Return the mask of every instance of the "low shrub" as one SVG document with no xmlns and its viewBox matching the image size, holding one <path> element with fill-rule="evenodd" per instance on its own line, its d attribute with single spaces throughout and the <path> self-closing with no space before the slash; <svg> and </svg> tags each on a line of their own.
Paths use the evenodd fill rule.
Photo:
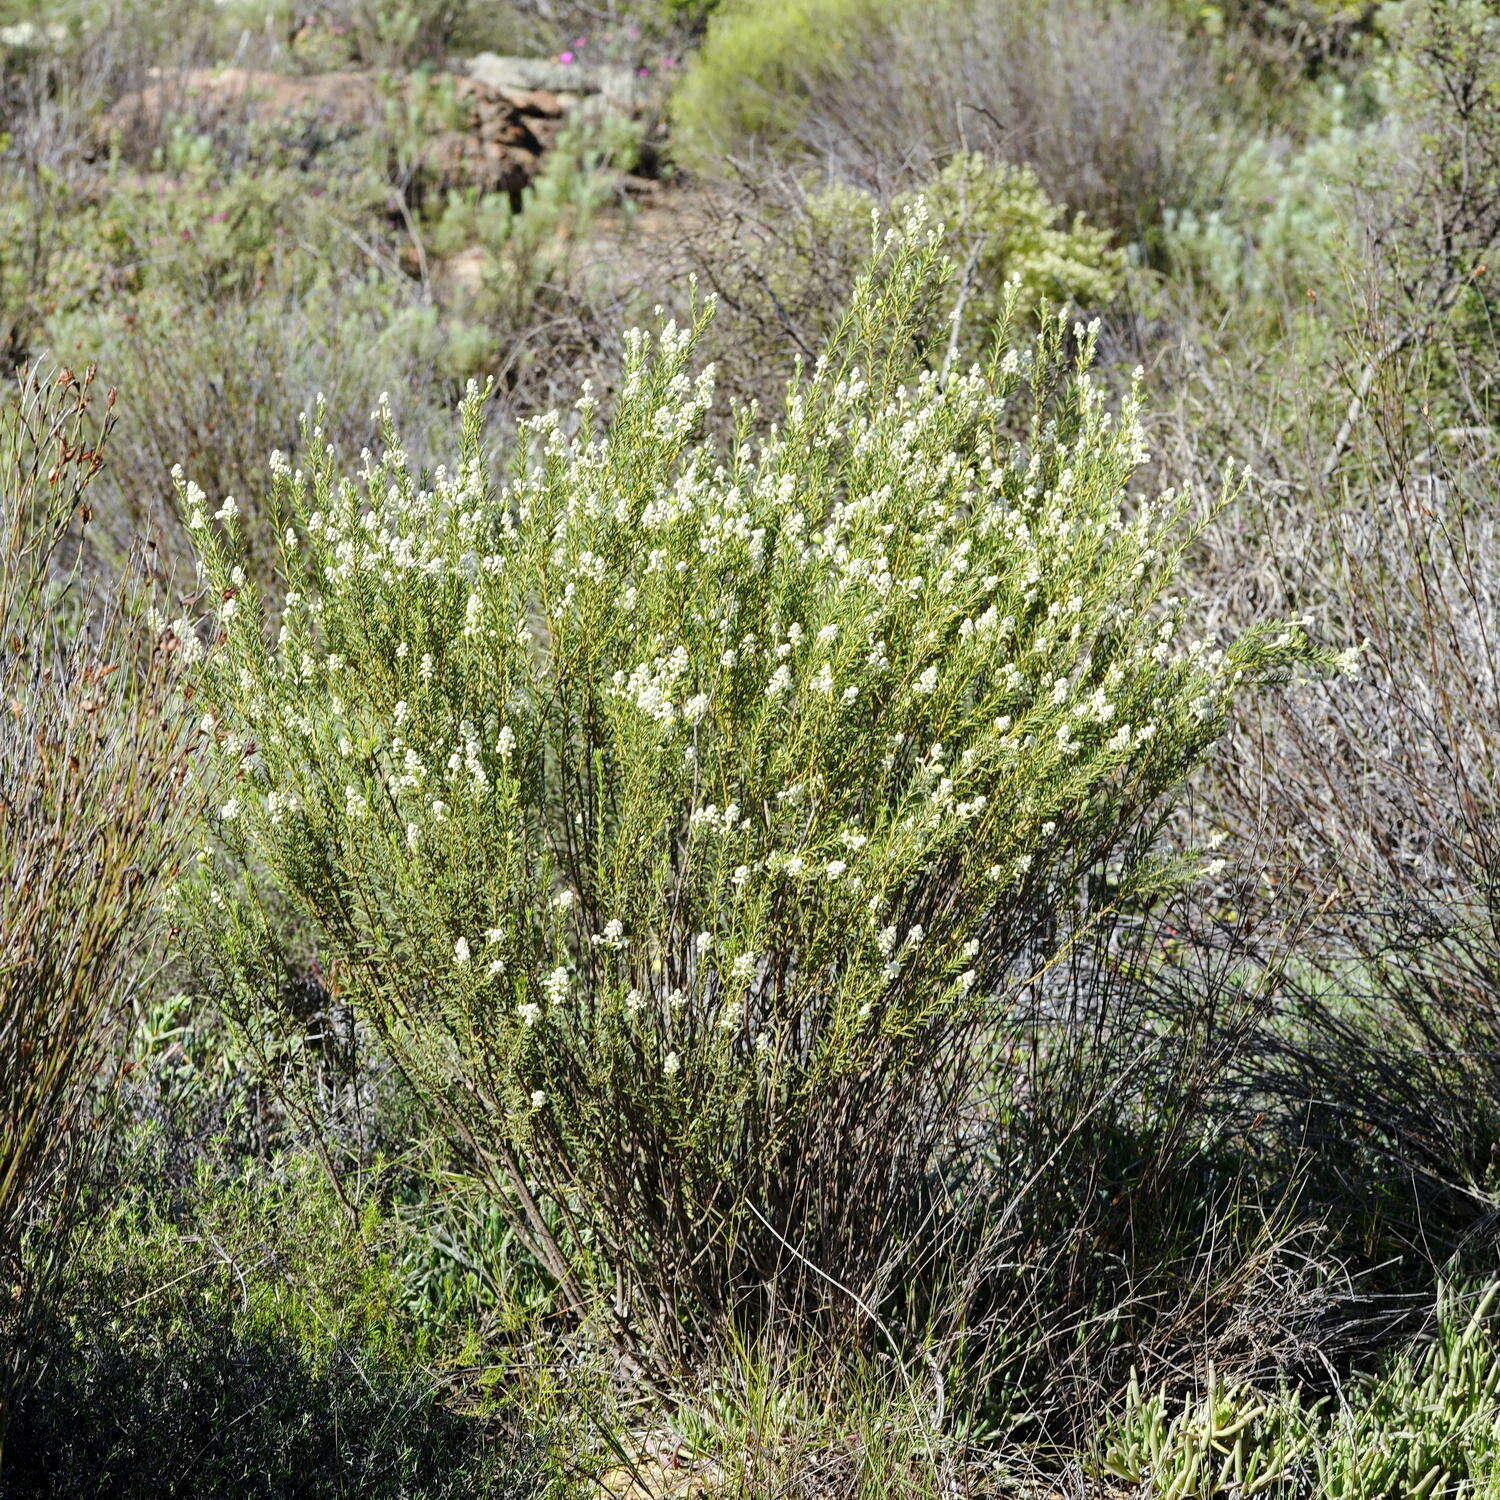
<svg viewBox="0 0 1500 1500">
<path fill-rule="evenodd" d="M 468 1376 L 443 1368 L 462 1356 L 467 1335 L 456 1317 L 441 1326 L 410 1318 L 402 1262 L 423 1236 L 380 1205 L 381 1173 L 338 1189 L 311 1150 L 295 1149 L 249 1157 L 227 1140 L 207 1143 L 185 1180 L 170 1183 L 161 1175 L 168 1143 L 160 1127 L 139 1127 L 121 1135 L 91 1205 L 91 1223 L 50 1300 L 37 1340 L 36 1373 L 15 1407 L 0 1482 L 6 1496 L 302 1495 L 492 1496 L 513 1500 L 542 1495 L 552 1437 L 541 1420 L 527 1425 Z"/>
<path fill-rule="evenodd" d="M 1500 1385 L 1500 1358 L 1491 1317 L 1497 1289 L 1492 1286 L 1475 1298 L 1448 1288 L 1439 1304 L 1434 1332 L 1396 1354 L 1377 1377 L 1352 1382 L 1336 1406 L 1305 1400 L 1294 1390 L 1262 1392 L 1244 1384 L 1209 1378 L 1205 1388 L 1177 1402 L 1164 1391 L 1148 1396 L 1132 1381 L 1122 1416 L 1105 1432 L 1099 1466 L 1102 1474 L 1153 1493 L 1198 1500 L 1256 1495 L 1288 1497 L 1310 1494 L 1335 1500 L 1368 1500 L 1489 1493 L 1500 1474 L 1500 1438 L 1494 1418 L 1495 1394 Z"/>
<path fill-rule="evenodd" d="M 798 0 L 794 4 L 767 6 L 749 2 L 720 8 L 672 103 L 672 117 L 680 150 L 700 160 L 744 149 L 749 144 L 794 135 L 801 114 L 824 88 L 835 87 L 855 50 L 889 40 L 893 6 L 886 0 Z"/>
<path fill-rule="evenodd" d="M 939 239 L 909 228 L 858 282 L 848 314 L 814 371 L 793 379 L 781 428 L 720 453 L 697 434 L 713 399 L 711 374 L 688 371 L 698 326 L 635 336 L 611 418 L 584 395 L 571 433 L 557 414 L 530 423 L 503 486 L 493 484 L 481 443 L 479 392 L 463 406 L 458 463 L 421 489 L 392 430 L 383 457 L 349 478 L 331 452 L 273 477 L 287 593 L 276 633 L 240 565 L 238 507 L 183 490 L 218 622 L 204 699 L 218 770 L 205 784 L 227 855 L 197 909 L 231 957 L 260 943 L 253 904 L 235 898 L 235 867 L 260 870 L 314 922 L 330 978 L 361 1007 L 470 1170 L 493 1181 L 518 1236 L 579 1309 L 598 1271 L 615 1284 L 609 1318 L 637 1355 L 668 1360 L 725 1319 L 768 1310 L 867 1326 L 870 1301 L 906 1285 L 938 1184 L 1013 1144 L 1005 1055 L 1025 1026 L 1025 979 L 1077 927 L 1083 877 L 1109 866 L 1111 900 L 1165 877 L 1144 854 L 1154 811 L 1212 744 L 1238 691 L 1310 659 L 1298 627 L 1253 629 L 1226 649 L 1181 640 L 1182 610 L 1167 600 L 1183 542 L 1176 501 L 1124 503 L 1143 449 L 1134 404 L 1117 419 L 1052 322 L 1027 357 L 999 352 L 967 373 L 912 376 L 906 350 L 951 273 Z"/>
<path fill-rule="evenodd" d="M 955 152 L 978 150 L 998 159 L 1032 166 L 1048 196 L 1134 239 L 1152 230 L 1167 208 L 1195 204 L 1213 193 L 1220 139 L 1230 122 L 1217 103 L 1212 68 L 1167 9 L 1070 0 L 1062 5 L 1013 0 L 999 6 L 952 0 L 919 7 L 904 0 L 802 0 L 793 7 L 746 2 L 719 12 L 673 99 L 674 144 L 687 165 L 717 175 L 726 156 L 760 172 L 767 156 L 889 191 L 933 170 Z"/>
<path fill-rule="evenodd" d="M 203 1324 L 160 1337 L 78 1332 L 70 1343 L 59 1342 L 33 1397 L 21 1408 L 0 1478 L 14 1500 L 68 1496 L 149 1500 L 157 1496 L 337 1497 L 352 1493 L 401 1500 L 484 1495 L 500 1500 L 526 1500 L 542 1494 L 539 1463 L 530 1440 L 446 1407 L 423 1376 L 368 1367 L 355 1354 L 336 1348 L 317 1360 L 282 1338 L 237 1334 L 208 1317 Z"/>
</svg>

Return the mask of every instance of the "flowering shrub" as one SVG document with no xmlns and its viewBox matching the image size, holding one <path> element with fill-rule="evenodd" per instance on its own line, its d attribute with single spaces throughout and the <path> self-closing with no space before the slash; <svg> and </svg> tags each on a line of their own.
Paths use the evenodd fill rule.
<svg viewBox="0 0 1500 1500">
<path fill-rule="evenodd" d="M 1053 321 L 1028 354 L 1004 353 L 964 372 L 913 374 L 900 353 L 952 270 L 939 237 L 912 220 L 857 282 L 847 316 L 815 369 L 792 377 L 783 422 L 760 435 L 745 412 L 727 453 L 699 436 L 715 385 L 690 367 L 702 321 L 634 335 L 612 415 L 586 392 L 573 410 L 533 421 L 500 483 L 485 462 L 480 392 L 462 405 L 457 463 L 422 486 L 387 422 L 384 454 L 348 475 L 329 449 L 304 472 L 274 463 L 287 593 L 275 620 L 240 568 L 238 508 L 185 484 L 182 499 L 219 612 L 204 722 L 217 744 L 217 818 L 227 849 L 277 882 L 318 926 L 330 982 L 355 999 L 468 1162 L 503 1186 L 524 1241 L 570 1292 L 589 1263 L 611 1271 L 624 1324 L 721 1313 L 778 1277 L 778 1297 L 867 1284 L 949 1154 L 1022 975 L 1090 872 L 1110 862 L 1126 886 L 1154 878 L 1139 852 L 1150 814 L 1218 734 L 1236 689 L 1308 657 L 1299 628 L 1253 631 L 1224 649 L 1180 639 L 1181 608 L 1164 597 L 1179 566 L 1181 506 L 1172 496 L 1126 503 L 1144 446 L 1133 399 L 1117 418 Z"/>
<path fill-rule="evenodd" d="M 728 304 L 714 330 L 716 345 L 728 347 L 737 386 L 762 393 L 780 380 L 789 333 L 804 350 L 820 348 L 845 312 L 849 287 L 870 255 L 872 225 L 902 223 L 914 211 L 944 225 L 949 256 L 959 268 L 946 298 L 935 299 L 919 331 L 920 356 L 933 360 L 982 356 L 1003 319 L 1033 329 L 1036 319 L 1060 308 L 1101 309 L 1114 300 L 1124 283 L 1125 258 L 1106 233 L 1079 215 L 1064 223 L 1064 209 L 1044 192 L 1034 171 L 964 151 L 919 185 L 887 199 L 851 183 L 837 182 L 809 191 L 805 184 L 756 183 L 756 202 L 737 213 L 732 231 L 707 246 L 707 270 Z"/>
</svg>

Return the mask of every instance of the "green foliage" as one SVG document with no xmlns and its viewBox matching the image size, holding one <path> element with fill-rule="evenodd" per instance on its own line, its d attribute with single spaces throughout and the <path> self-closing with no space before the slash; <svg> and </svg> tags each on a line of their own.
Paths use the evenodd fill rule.
<svg viewBox="0 0 1500 1500">
<path fill-rule="evenodd" d="M 993 162 L 976 153 L 954 157 L 929 184 L 895 200 L 892 211 L 901 218 L 914 209 L 948 229 L 953 258 L 962 269 L 969 293 L 958 315 L 988 331 L 1001 321 L 1008 300 L 1004 290 L 1011 280 L 1019 284 L 1015 310 L 1031 318 L 1045 308 L 1105 306 L 1120 288 L 1124 264 L 1123 254 L 1110 248 L 1108 235 L 1077 216 L 1068 227 L 1059 227 L 1064 210 L 1045 195 L 1032 171 Z"/>
<path fill-rule="evenodd" d="M 898 1206 L 926 1169 L 908 1159 L 955 1145 L 919 1104 L 932 1070 L 954 1065 L 953 1097 L 965 1098 L 1017 963 L 1085 873 L 1113 857 L 1125 884 L 1151 879 L 1130 852 L 1152 812 L 1212 743 L 1238 689 L 1308 659 L 1300 628 L 1252 631 L 1225 650 L 1179 640 L 1181 610 L 1165 603 L 1182 542 L 1175 500 L 1122 506 L 1143 448 L 1133 402 L 1117 421 L 1054 322 L 1027 359 L 1011 352 L 965 374 L 911 377 L 904 350 L 950 271 L 939 239 L 909 227 L 857 284 L 847 319 L 815 371 L 793 379 L 781 430 L 720 455 L 697 433 L 713 399 L 711 376 L 688 373 L 696 327 L 636 337 L 609 421 L 585 395 L 571 435 L 556 414 L 534 423 L 502 489 L 487 474 L 476 393 L 464 406 L 458 462 L 422 490 L 391 430 L 384 456 L 356 480 L 329 454 L 274 475 L 288 593 L 276 636 L 239 560 L 238 508 L 185 488 L 184 507 L 216 605 L 218 639 L 205 697 L 220 767 L 209 790 L 232 859 L 263 868 L 315 923 L 327 961 L 385 1039 L 436 1118 L 507 1192 L 518 1235 L 571 1293 L 592 1256 L 626 1280 L 629 1319 L 716 1309 L 795 1232 L 813 1263 L 851 1268 L 873 1253 L 867 1206 L 835 1207 L 840 1181 L 885 1177 Z M 199 910 L 227 943 L 257 943 L 254 915 L 216 896 Z M 846 1133 L 809 1155 L 829 1116 L 849 1120 Z M 1001 436 L 1019 415 L 1029 434 L 1019 446 Z"/>
<path fill-rule="evenodd" d="M 1171 7 L 1150 3 L 1125 8 L 1102 0 L 1006 0 L 998 5 L 969 0 L 803 0 L 788 6 L 746 0 L 719 13 L 672 99 L 673 145 L 684 163 L 710 177 L 722 177 L 728 163 L 762 176 L 782 165 L 862 182 L 888 183 L 901 174 L 927 174 L 955 155 L 974 151 L 1034 168 L 1048 195 L 1134 238 L 1149 237 L 1165 209 L 1198 203 L 1211 189 L 1233 123 L 1213 89 L 1203 48 L 1194 46 Z"/>
<path fill-rule="evenodd" d="M 501 1500 L 527 1500 L 546 1493 L 531 1441 L 443 1406 L 423 1377 L 365 1367 L 344 1354 L 316 1363 L 282 1340 L 236 1335 L 211 1321 L 203 1328 L 125 1345 L 86 1332 L 55 1349 L 34 1401 L 22 1409 L 4 1469 L 7 1495 L 17 1497 L 69 1496 L 150 1500 L 163 1495 L 201 1495 L 338 1497 L 353 1494 L 399 1500 L 486 1495 Z"/>
<path fill-rule="evenodd" d="M 771 5 L 751 0 L 720 6 L 671 103 L 675 147 L 687 160 L 697 163 L 793 135 L 807 100 L 848 64 L 849 55 L 878 46 L 899 8 L 899 0 L 797 0 Z"/>
<path fill-rule="evenodd" d="M 798 196 L 793 204 L 772 200 L 762 213 L 761 228 L 735 260 L 727 245 L 712 251 L 714 280 L 731 299 L 731 311 L 721 312 L 713 335 L 731 366 L 745 366 L 744 384 L 759 395 L 771 371 L 780 369 L 788 334 L 802 351 L 816 351 L 839 324 L 848 293 L 881 233 L 917 213 L 943 226 L 957 271 L 949 296 L 917 327 L 914 357 L 934 363 L 983 357 L 997 327 L 1009 320 L 1028 328 L 1060 309 L 1093 310 L 1107 306 L 1123 286 L 1124 258 L 1105 234 L 1078 216 L 1064 226 L 1062 209 L 1046 196 L 1032 172 L 970 153 L 955 157 L 925 183 L 884 202 L 873 193 L 850 184 L 836 184 Z"/>
<path fill-rule="evenodd" d="M 3 1471 L 6 1495 L 154 1496 L 163 1494 L 465 1496 L 481 1493 L 516 1500 L 542 1494 L 543 1445 L 498 1411 L 463 1414 L 449 1404 L 412 1347 L 392 1247 L 394 1225 L 366 1201 L 353 1218 L 311 1155 L 289 1155 L 217 1178 L 204 1160 L 192 1180 L 163 1195 L 130 1187 L 105 1210 L 51 1312 L 36 1380 L 17 1409 Z M 149 1184 L 158 1145 L 140 1135 L 120 1159 Z"/>
<path fill-rule="evenodd" d="M 1247 1496 L 1286 1493 L 1294 1483 L 1298 1466 L 1311 1446 L 1312 1436 L 1296 1419 L 1301 1415 L 1293 1397 L 1262 1398 L 1247 1383 L 1219 1381 L 1211 1372 L 1205 1390 L 1190 1394 L 1178 1405 L 1164 1391 L 1146 1397 L 1134 1377 L 1128 1387 L 1123 1414 L 1107 1432 L 1100 1466 L 1102 1474 L 1177 1500 L 1213 1500 L 1220 1496 Z"/>
<path fill-rule="evenodd" d="M 1499 1287 L 1491 1286 L 1471 1307 L 1450 1287 L 1439 1301 L 1437 1335 L 1399 1352 L 1377 1378 L 1351 1384 L 1337 1404 L 1304 1402 L 1295 1391 L 1260 1394 L 1246 1383 L 1210 1379 L 1205 1390 L 1176 1403 L 1164 1392 L 1146 1397 L 1132 1380 L 1124 1411 L 1105 1436 L 1100 1462 L 1102 1473 L 1174 1500 L 1216 1500 L 1221 1497 L 1316 1495 L 1331 1500 L 1421 1500 L 1442 1495 L 1489 1495 L 1500 1478 L 1500 1430 L 1494 1411 L 1500 1384 L 1500 1356 L 1491 1315 Z"/>
<path fill-rule="evenodd" d="M 1360 112 L 1336 86 L 1316 100 L 1318 118 L 1302 143 L 1256 141 L 1230 163 L 1220 202 L 1211 208 L 1169 212 L 1163 235 L 1164 253 L 1171 259 L 1174 278 L 1196 282 L 1213 296 L 1215 309 L 1246 319 L 1275 319 L 1279 328 L 1286 317 L 1314 311 L 1308 299 L 1337 296 L 1358 251 L 1355 227 L 1345 212 L 1371 152 L 1391 148 L 1389 126 L 1359 119 Z"/>
<path fill-rule="evenodd" d="M 194 1165 L 190 1179 L 163 1193 L 155 1186 L 165 1164 L 158 1132 L 145 1126 L 122 1144 L 121 1158 L 138 1180 L 115 1192 L 74 1275 L 71 1296 L 111 1333 L 131 1338 L 154 1326 L 162 1332 L 191 1319 L 198 1304 L 219 1305 L 232 1314 L 236 1334 L 285 1341 L 311 1356 L 333 1345 L 357 1350 L 376 1363 L 398 1364 L 406 1351 L 410 1330 L 399 1317 L 404 1293 L 391 1258 L 391 1229 L 371 1199 L 350 1209 L 312 1152 L 289 1152 L 264 1162 L 245 1161 L 238 1169 L 216 1165 L 213 1152 Z"/>
</svg>

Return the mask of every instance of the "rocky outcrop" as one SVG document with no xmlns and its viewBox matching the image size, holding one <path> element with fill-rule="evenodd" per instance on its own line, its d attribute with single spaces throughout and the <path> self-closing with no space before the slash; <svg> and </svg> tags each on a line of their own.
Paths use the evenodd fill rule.
<svg viewBox="0 0 1500 1500">
<path fill-rule="evenodd" d="M 645 97 L 641 79 L 629 67 L 499 55 L 486 51 L 460 65 L 468 76 L 489 87 L 503 91 L 540 90 L 563 98 L 571 108 L 581 99 L 596 97 L 618 113 L 633 114 L 642 107 Z"/>
<path fill-rule="evenodd" d="M 250 116 L 294 135 L 311 153 L 372 128 L 387 118 L 390 108 L 418 104 L 416 83 L 366 71 L 339 71 L 304 75 L 228 68 L 189 70 L 162 76 L 118 100 L 104 118 L 101 140 L 125 142 L 154 134 L 166 116 L 188 114 L 205 128 Z M 534 176 L 569 111 L 580 97 L 518 82 L 494 82 L 470 72 L 427 78 L 420 84 L 425 100 L 442 100 L 416 122 L 413 173 L 429 188 L 472 187 L 487 192 L 519 192 Z M 513 80 L 532 76 L 512 71 Z"/>
</svg>

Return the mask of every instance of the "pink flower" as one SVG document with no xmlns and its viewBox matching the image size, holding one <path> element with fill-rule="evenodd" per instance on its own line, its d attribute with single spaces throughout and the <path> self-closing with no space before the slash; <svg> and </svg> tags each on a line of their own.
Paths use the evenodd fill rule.
<svg viewBox="0 0 1500 1500">
<path fill-rule="evenodd" d="M 564 65 L 571 65 L 575 60 L 575 55 L 573 51 L 569 50 L 561 53 L 558 58 L 558 62 Z"/>
</svg>

